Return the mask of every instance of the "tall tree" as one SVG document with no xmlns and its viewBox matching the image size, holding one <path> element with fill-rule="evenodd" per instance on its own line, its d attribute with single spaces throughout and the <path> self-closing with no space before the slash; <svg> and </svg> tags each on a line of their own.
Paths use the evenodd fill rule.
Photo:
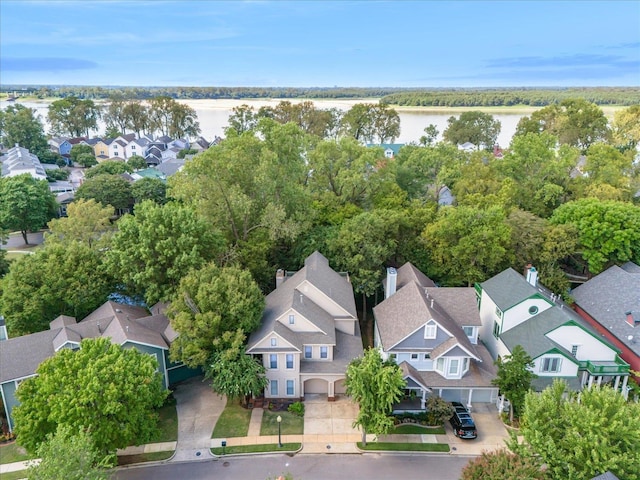
<svg viewBox="0 0 640 480">
<path fill-rule="evenodd" d="M 176 138 L 189 137 L 198 136 L 200 129 L 195 110 L 187 105 L 183 104 L 168 96 L 158 96 L 150 100 L 148 113 L 150 126 L 154 131 L 158 131 L 163 135 L 167 135 Z"/>
<path fill-rule="evenodd" d="M 119 175 L 123 173 L 131 173 L 133 170 L 132 166 L 127 163 L 117 160 L 106 160 L 88 169 L 84 174 L 85 178 L 88 179 L 95 177 L 99 175 Z"/>
<path fill-rule="evenodd" d="M 57 480 L 61 479 L 70 480 L 107 480 L 110 476 L 107 469 L 113 465 L 113 456 L 106 456 L 96 450 L 93 439 L 89 433 L 81 430 L 76 432 L 66 425 L 59 425 L 54 434 L 47 434 L 47 440 L 37 448 L 37 455 L 40 459 L 40 463 L 33 463 L 29 468 L 27 477 L 31 480 Z"/>
<path fill-rule="evenodd" d="M 79 160 L 82 155 L 86 154 L 90 155 L 95 158 L 94 150 L 90 145 L 78 143 L 72 146 L 70 153 L 70 157 L 73 163 L 80 163 Z"/>
<path fill-rule="evenodd" d="M 451 116 L 448 120 L 448 125 L 443 134 L 443 138 L 447 141 L 457 145 L 467 142 L 472 142 L 479 150 L 481 147 L 488 148 L 492 148 L 495 144 L 501 128 L 501 123 L 490 114 L 478 111 L 468 111 L 462 113 L 459 118 Z"/>
<path fill-rule="evenodd" d="M 16 393 L 20 405 L 14 409 L 14 416 L 19 443 L 32 453 L 60 426 L 68 426 L 72 431 L 85 431 L 90 434 L 100 454 L 111 454 L 134 443 L 142 444 L 149 440 L 156 431 L 158 416 L 155 410 L 161 406 L 169 392 L 162 389 L 162 379 L 157 370 L 157 361 L 152 357 L 133 348 L 123 348 L 119 345 L 112 344 L 108 338 L 83 339 L 78 350 L 63 348 L 38 366 L 37 375 L 22 382 Z"/>
<path fill-rule="evenodd" d="M 640 105 L 633 105 L 625 109 L 621 110 L 615 112 L 612 127 L 612 135 L 614 143 L 619 147 L 623 149 L 634 149 L 640 142 Z"/>
<path fill-rule="evenodd" d="M 582 390 L 578 396 L 568 390 L 566 383 L 556 379 L 552 385 L 539 394 L 531 392 L 526 397 L 520 432 L 524 439 L 524 446 L 517 446 L 513 440 L 509 446 L 514 451 L 538 455 L 547 467 L 547 471 L 552 479 L 587 480 L 608 471 L 622 479 L 640 480 L 640 451 L 637 447 L 640 443 L 640 404 L 626 401 L 620 393 L 608 387 L 596 387 Z"/>
<path fill-rule="evenodd" d="M 135 132 L 138 137 L 140 137 L 142 133 L 149 131 L 151 128 L 148 108 L 138 100 L 130 100 L 123 108 L 123 114 L 127 120 L 127 128 Z"/>
<path fill-rule="evenodd" d="M 0 110 L 0 142 L 6 147 L 12 147 L 17 144 L 39 157 L 42 162 L 42 157 L 51 154 L 47 143 L 47 139 L 44 133 L 44 127 L 35 109 L 25 107 L 19 104 L 7 106 L 4 110 Z"/>
<path fill-rule="evenodd" d="M 434 276 L 448 285 L 470 285 L 490 277 L 510 265 L 510 249 L 511 233 L 502 208 L 495 206 L 484 209 L 468 206 L 458 206 L 440 210 L 437 220 L 426 227 L 422 235 L 423 242 L 430 258 Z"/>
<path fill-rule="evenodd" d="M 524 406 L 525 398 L 531 387 L 531 381 L 538 377 L 532 371 L 534 364 L 532 359 L 520 345 L 516 345 L 511 353 L 503 358 L 499 358 L 494 362 L 497 367 L 496 379 L 492 380 L 492 384 L 498 386 L 501 392 L 510 402 L 510 420 L 512 424 L 514 416 L 519 416 Z"/>
<path fill-rule="evenodd" d="M 381 143 L 392 142 L 400 135 L 400 121 L 399 116 L 394 109 L 385 104 L 373 104 L 359 103 L 354 105 L 346 112 L 342 118 L 342 129 L 346 135 L 350 136 L 361 142 L 372 143 Z"/>
<path fill-rule="evenodd" d="M 105 174 L 102 174 L 86 179 L 76 192 L 75 199 L 93 199 L 105 206 L 110 205 L 118 211 L 123 211 L 128 209 L 132 203 L 131 184 L 120 175 Z"/>
<path fill-rule="evenodd" d="M 253 107 L 246 104 L 243 104 L 239 106 L 233 107 L 232 112 L 228 120 L 228 127 L 226 128 L 232 130 L 239 135 L 241 135 L 248 131 L 254 130 L 257 125 L 258 117 Z M 226 133 L 228 136 L 230 132 L 227 130 Z"/>
<path fill-rule="evenodd" d="M 67 206 L 67 216 L 52 220 L 48 223 L 49 231 L 45 235 L 45 244 L 49 245 L 55 243 L 64 245 L 75 240 L 91 248 L 99 250 L 108 246 L 110 238 L 115 229 L 111 222 L 114 212 L 112 207 L 104 206 L 92 199 L 78 199 Z"/>
<path fill-rule="evenodd" d="M 0 178 L 0 229 L 12 231 L 19 230 L 28 246 L 27 232 L 36 231 L 45 226 L 48 221 L 55 216 L 57 208 L 54 196 L 49 189 L 48 181 L 35 179 L 29 174 Z"/>
<path fill-rule="evenodd" d="M 370 348 L 365 351 L 363 356 L 352 360 L 347 369 L 345 385 L 347 394 L 359 405 L 358 415 L 354 423 L 354 427 L 359 426 L 362 431 L 362 443 L 366 445 L 366 434 L 382 435 L 389 432 L 394 424 L 391 416 L 393 405 L 401 399 L 406 384 L 399 366 L 392 360 L 383 360 L 378 349 Z"/>
<path fill-rule="evenodd" d="M 218 343 L 225 332 L 235 332 L 240 330 L 240 335 L 251 332 L 259 325 L 264 307 L 264 297 L 248 271 L 233 267 L 218 267 L 211 262 L 199 270 L 195 270 L 183 278 L 177 291 L 172 300 L 168 313 L 172 326 L 179 335 L 171 346 L 171 358 L 192 367 L 205 366 L 215 351 L 219 354 L 228 346 Z"/>
<path fill-rule="evenodd" d="M 112 94 L 109 99 L 109 103 L 104 113 L 103 118 L 108 129 L 114 129 L 118 132 L 122 133 L 126 133 L 126 131 L 129 126 L 129 120 L 125 110 L 125 108 L 128 102 L 121 94 Z"/>
<path fill-rule="evenodd" d="M 132 187 L 132 195 L 135 203 L 140 203 L 145 200 L 151 200 L 160 205 L 167 202 L 167 187 L 166 182 L 160 179 L 145 177 L 135 182 Z"/>
<path fill-rule="evenodd" d="M 101 117 L 101 109 L 92 100 L 88 99 L 83 100 L 74 96 L 70 96 L 53 102 L 49 105 L 48 118 L 53 133 L 61 135 L 67 134 L 73 137 L 88 136 L 91 130 L 97 130 L 97 125 L 98 121 Z"/>
<path fill-rule="evenodd" d="M 562 204 L 554 213 L 550 219 L 551 223 L 558 225 L 571 224 L 577 231 L 578 247 L 581 254 L 588 264 L 589 271 L 593 274 L 599 273 L 611 264 L 629 261 L 640 263 L 640 208 L 630 203 L 615 201 L 602 201 L 592 198 L 587 198 Z"/>
<path fill-rule="evenodd" d="M 13 262 L 9 272 L 2 281 L 2 294 L 0 301 L 10 335 L 15 336 L 46 330 L 53 319 L 62 314 L 72 316 L 80 320 L 105 302 L 114 285 L 112 278 L 104 270 L 101 259 L 101 253 L 79 242 L 71 241 L 65 244 L 48 245 L 32 255 L 26 255 Z"/>
<path fill-rule="evenodd" d="M 106 268 L 116 278 L 120 279 L 126 292 L 130 294 L 143 296 L 148 305 L 161 301 L 167 301 L 176 290 L 182 278 L 192 269 L 200 268 L 219 254 L 221 250 L 221 237 L 189 208 L 173 203 L 160 205 L 148 200 L 137 205 L 135 215 L 126 214 L 118 222 L 118 231 L 113 237 L 111 247 L 106 253 Z"/>
<path fill-rule="evenodd" d="M 546 480 L 549 478 L 539 461 L 535 456 L 525 456 L 513 453 L 503 448 L 492 451 L 483 451 L 480 456 L 471 459 L 467 465 L 463 468 L 461 480 Z"/>
</svg>

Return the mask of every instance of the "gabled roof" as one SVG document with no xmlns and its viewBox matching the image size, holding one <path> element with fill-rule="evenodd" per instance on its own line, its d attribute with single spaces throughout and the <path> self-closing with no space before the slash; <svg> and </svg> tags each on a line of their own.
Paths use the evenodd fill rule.
<svg viewBox="0 0 640 480">
<path fill-rule="evenodd" d="M 470 287 L 433 287 L 425 289 L 430 297 L 434 298 L 437 305 L 443 308 L 448 315 L 460 326 L 481 326 L 482 324 L 477 304 L 475 288 Z"/>
<path fill-rule="evenodd" d="M 636 353 L 640 355 L 640 326 L 634 327 L 627 322 L 627 312 L 629 312 L 633 319 L 640 322 L 640 267 L 634 263 L 628 262 L 621 267 L 613 266 L 574 289 L 571 294 L 578 306 L 609 331 L 619 340 Z M 633 337 L 630 341 L 629 336 Z"/>
<path fill-rule="evenodd" d="M 410 282 L 414 282 L 423 287 L 436 287 L 435 283 L 428 277 L 408 261 L 397 270 L 396 288 L 399 290 Z"/>
<path fill-rule="evenodd" d="M 503 312 L 538 293 L 537 289 L 525 280 L 523 276 L 511 268 L 509 268 L 480 284 L 482 290 L 486 292 L 492 300 Z"/>
</svg>

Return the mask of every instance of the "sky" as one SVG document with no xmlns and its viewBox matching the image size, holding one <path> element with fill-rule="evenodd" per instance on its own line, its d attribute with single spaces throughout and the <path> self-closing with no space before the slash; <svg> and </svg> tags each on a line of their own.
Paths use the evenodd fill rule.
<svg viewBox="0 0 640 480">
<path fill-rule="evenodd" d="M 426 87 L 431 88 L 482 87 L 640 86 L 640 0 L 503 1 L 335 1 L 325 0 L 271 1 L 249 0 L 245 1 L 83 0 L 0 0 L 0 84 L 57 85 L 322 87 Z"/>
</svg>

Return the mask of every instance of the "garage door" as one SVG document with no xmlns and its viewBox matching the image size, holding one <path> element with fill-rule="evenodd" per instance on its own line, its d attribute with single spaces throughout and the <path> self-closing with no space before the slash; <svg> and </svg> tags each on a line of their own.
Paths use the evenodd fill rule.
<svg viewBox="0 0 640 480">
<path fill-rule="evenodd" d="M 304 390 L 305 394 L 328 394 L 328 383 L 326 380 L 318 379 L 313 379 L 305 381 L 304 386 Z"/>
<path fill-rule="evenodd" d="M 346 394 L 346 389 L 345 380 L 343 379 L 335 382 L 334 391 L 335 389 L 335 394 Z"/>
</svg>

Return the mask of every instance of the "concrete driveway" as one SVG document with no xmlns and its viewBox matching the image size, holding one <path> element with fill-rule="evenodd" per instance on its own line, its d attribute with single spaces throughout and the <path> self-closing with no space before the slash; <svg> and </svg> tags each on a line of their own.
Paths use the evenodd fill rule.
<svg viewBox="0 0 640 480">
<path fill-rule="evenodd" d="M 466 440 L 456 437 L 449 422 L 445 422 L 445 428 L 452 454 L 469 455 L 480 455 L 484 450 L 489 451 L 506 447 L 505 440 L 509 438 L 507 430 L 500 418 L 497 409 L 494 404 L 486 403 L 473 404 L 471 414 L 477 427 L 478 435 L 477 439 L 470 439 Z"/>
<path fill-rule="evenodd" d="M 311 394 L 305 396 L 304 436 L 302 453 L 358 453 L 355 443 L 361 440 L 361 430 L 352 426 L 358 412 L 358 406 L 347 397 L 339 397 L 333 402 L 328 402 L 326 395 L 317 395 Z"/>
<path fill-rule="evenodd" d="M 178 419 L 178 438 L 176 452 L 170 461 L 191 461 L 201 459 L 211 459 L 210 449 L 211 439 L 214 426 L 226 405 L 226 398 L 215 393 L 210 386 L 209 381 L 200 376 L 178 384 L 174 392 Z"/>
</svg>

